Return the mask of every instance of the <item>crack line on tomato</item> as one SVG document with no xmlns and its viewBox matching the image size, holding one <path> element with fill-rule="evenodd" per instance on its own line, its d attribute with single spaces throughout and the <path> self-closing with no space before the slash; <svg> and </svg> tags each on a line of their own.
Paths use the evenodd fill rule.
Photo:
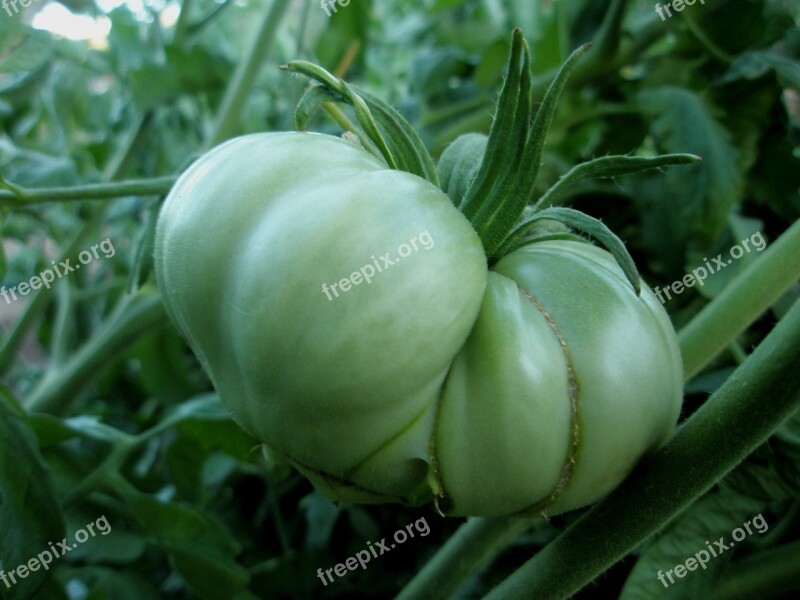
<svg viewBox="0 0 800 600">
<path fill-rule="evenodd" d="M 374 497 L 378 496 L 382 496 L 387 499 L 400 503 L 404 503 L 404 499 L 395 495 L 379 493 L 361 486 L 344 478 L 335 476 L 325 472 L 308 466 L 294 459 L 287 457 L 288 462 L 301 471 L 305 471 L 321 478 L 328 484 L 332 491 L 336 494 L 337 498 L 334 502 L 337 506 L 340 504 L 339 491 L 335 485 L 354 490 Z"/>
<path fill-rule="evenodd" d="M 434 482 L 438 489 L 433 490 L 433 497 L 434 507 L 437 513 L 442 517 L 446 516 L 441 509 L 439 503 L 441 497 L 443 499 L 450 496 L 445 491 L 443 479 L 440 472 L 438 460 L 436 456 L 436 438 L 440 421 L 442 401 L 452 369 L 452 362 L 451 367 L 442 383 L 436 402 L 434 418 L 429 444 L 429 462 Z"/>
<path fill-rule="evenodd" d="M 517 283 L 517 287 L 520 292 L 541 314 L 557 338 L 564 354 L 567 371 L 567 387 L 571 416 L 572 443 L 567 459 L 562 467 L 561 476 L 553 491 L 543 499 L 527 508 L 518 511 L 518 515 L 541 512 L 543 518 L 547 518 L 546 509 L 553 504 L 558 497 L 565 491 L 571 480 L 576 460 L 580 439 L 580 427 L 578 407 L 579 387 L 573 363 L 565 337 L 554 319 L 537 299 Z"/>
<path fill-rule="evenodd" d="M 344 480 L 348 480 L 365 464 L 377 454 L 389 446 L 418 423 L 425 415 L 430 408 L 430 404 L 428 404 L 415 416 L 411 420 L 407 425 L 403 427 L 395 434 L 351 468 L 346 470 L 343 475 Z"/>
</svg>

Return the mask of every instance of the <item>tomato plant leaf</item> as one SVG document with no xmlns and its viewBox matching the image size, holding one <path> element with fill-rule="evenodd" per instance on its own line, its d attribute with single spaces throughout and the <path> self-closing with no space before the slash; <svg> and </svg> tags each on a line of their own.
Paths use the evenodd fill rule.
<svg viewBox="0 0 800 600">
<path fill-rule="evenodd" d="M 306 544 L 310 549 L 319 549 L 327 546 L 337 521 L 344 508 L 331 502 L 319 492 L 315 491 L 300 500 L 300 507 L 305 514 L 308 525 Z"/>
<path fill-rule="evenodd" d="M 27 423 L 25 413 L 12 395 L 4 386 L 0 385 L 0 525 L 0 557 L 3 569 L 8 571 L 26 563 L 48 547 L 49 542 L 55 543 L 63 539 L 65 527 L 64 520 L 50 473 L 38 449 L 36 438 Z M 38 569 L 6 591 L 9 598 L 30 598 L 49 576 L 49 571 Z"/>
<path fill-rule="evenodd" d="M 163 502 L 150 495 L 141 493 L 129 487 L 119 489 L 123 498 L 143 527 L 157 539 L 160 546 L 167 552 L 174 567 L 193 591 L 201 597 L 211 599 L 231 596 L 247 587 L 250 574 L 234 560 L 241 550 L 239 545 L 215 516 L 194 506 L 175 502 Z"/>
<path fill-rule="evenodd" d="M 731 143 L 729 134 L 715 119 L 710 106 L 694 92 L 674 87 L 663 87 L 642 92 L 638 97 L 639 105 L 644 112 L 653 116 L 651 131 L 658 145 L 667 152 L 689 152 L 703 157 L 703 163 L 667 173 L 660 182 L 672 199 L 694 236 L 706 244 L 717 237 L 727 224 L 731 210 L 740 197 L 743 186 L 743 178 L 737 166 L 737 152 Z"/>
<path fill-rule="evenodd" d="M 796 61 L 769 51 L 752 51 L 741 55 L 734 63 L 720 81 L 725 83 L 741 79 L 754 79 L 762 76 L 772 69 L 785 84 L 800 91 L 800 64 Z"/>
<path fill-rule="evenodd" d="M 715 549 L 714 541 L 724 537 L 723 544 L 728 545 L 732 531 L 764 509 L 764 502 L 738 494 L 712 493 L 700 499 L 675 520 L 641 556 L 628 578 L 619 600 L 641 600 L 665 597 L 685 598 L 690 597 L 711 597 L 716 581 L 733 556 L 733 551 L 723 552 L 714 558 L 703 541 L 708 540 Z M 668 588 L 656 577 L 693 558 L 697 559 L 707 562 L 701 568 L 697 566 L 683 578 L 673 577 L 673 583 L 664 575 Z"/>
</svg>

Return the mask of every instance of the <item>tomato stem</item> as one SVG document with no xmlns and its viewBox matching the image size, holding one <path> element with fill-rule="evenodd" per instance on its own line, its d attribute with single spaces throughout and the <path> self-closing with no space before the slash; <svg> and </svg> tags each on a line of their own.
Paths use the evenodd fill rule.
<svg viewBox="0 0 800 600">
<path fill-rule="evenodd" d="M 214 130 L 208 140 L 207 147 L 215 146 L 235 135 L 239 125 L 244 105 L 253 83 L 272 43 L 276 36 L 276 32 L 285 12 L 291 4 L 290 0 L 273 0 L 266 10 L 259 28 L 253 40 L 245 58 L 239 65 L 228 85 L 219 110 Z"/>
<path fill-rule="evenodd" d="M 686 378 L 693 376 L 733 342 L 738 336 L 800 278 L 800 220 L 798 220 L 752 262 L 744 270 L 729 286 L 700 312 L 679 333 L 679 341 L 682 351 Z"/>
<path fill-rule="evenodd" d="M 167 194 L 176 181 L 177 176 L 167 176 L 156 178 L 93 184 L 69 187 L 35 188 L 17 188 L 18 192 L 13 192 L 6 190 L 0 190 L 0 206 L 18 208 L 22 206 L 52 202 L 65 202 L 110 199 L 134 196 L 162 196 Z"/>
</svg>

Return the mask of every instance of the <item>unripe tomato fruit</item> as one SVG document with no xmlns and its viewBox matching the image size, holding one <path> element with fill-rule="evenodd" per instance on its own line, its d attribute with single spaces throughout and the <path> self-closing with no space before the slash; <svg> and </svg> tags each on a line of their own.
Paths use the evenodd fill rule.
<svg viewBox="0 0 800 600">
<path fill-rule="evenodd" d="M 659 446 L 671 432 L 681 407 L 682 371 L 676 337 L 666 314 L 646 285 L 638 297 L 609 253 L 579 240 L 533 243 L 507 255 L 489 270 L 481 242 L 469 222 L 438 187 L 414 175 L 391 169 L 362 148 L 334 137 L 307 133 L 266 133 L 237 138 L 206 153 L 183 174 L 164 203 L 156 233 L 156 277 L 169 314 L 196 353 L 236 422 L 266 445 L 272 455 L 289 461 L 330 497 L 341 501 L 427 503 L 436 498 L 441 509 L 451 515 L 498 515 L 545 509 L 552 514 L 594 502 L 616 486 L 644 454 Z"/>
</svg>

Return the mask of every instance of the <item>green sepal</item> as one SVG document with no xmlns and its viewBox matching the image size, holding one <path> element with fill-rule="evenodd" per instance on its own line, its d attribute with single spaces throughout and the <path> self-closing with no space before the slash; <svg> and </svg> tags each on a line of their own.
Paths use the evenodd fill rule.
<svg viewBox="0 0 800 600">
<path fill-rule="evenodd" d="M 332 93 L 323 100 L 323 92 L 313 92 L 314 96 L 302 98 L 301 106 L 304 113 L 312 109 L 316 110 L 323 101 L 336 101 L 346 103 L 353 107 L 356 118 L 369 141 L 376 147 L 379 154 L 391 168 L 406 171 L 424 178 L 438 186 L 439 181 L 435 166 L 431 157 L 419 136 L 410 124 L 394 109 L 383 101 L 360 89 L 339 79 L 318 65 L 305 61 L 292 61 L 282 69 L 302 74 L 318 82 Z"/>
<path fill-rule="evenodd" d="M 561 200 L 568 188 L 581 180 L 589 178 L 605 178 L 633 174 L 639 172 L 673 165 L 688 164 L 693 164 L 703 159 L 693 154 L 669 154 L 653 157 L 639 157 L 616 155 L 598 158 L 575 166 L 566 173 L 539 199 L 534 208 L 538 210 L 561 204 Z"/>
<path fill-rule="evenodd" d="M 448 146 L 442 154 L 437 165 L 441 188 L 450 198 L 455 206 L 459 206 L 467 192 L 479 169 L 489 140 L 485 134 L 469 133 L 459 137 Z"/>
<path fill-rule="evenodd" d="M 310 88 L 303 96 L 296 107 L 295 114 L 295 125 L 298 131 L 305 131 L 309 122 L 324 103 L 329 102 L 337 102 L 341 101 L 341 97 L 322 85 L 317 85 Z"/>
<path fill-rule="evenodd" d="M 507 77 L 499 98 L 495 119 L 490 132 L 484 156 L 479 170 L 459 208 L 466 217 L 471 220 L 473 216 L 486 206 L 486 198 L 497 198 L 497 194 L 493 193 L 497 186 L 502 184 L 504 178 L 512 177 L 518 168 L 528 136 L 531 110 L 531 92 L 530 51 L 520 29 L 515 29 L 512 34 L 512 42 Z"/>
<path fill-rule="evenodd" d="M 552 207 L 536 213 L 531 217 L 515 227 L 492 260 L 493 262 L 529 243 L 524 237 L 538 221 L 545 220 L 557 221 L 571 228 L 584 232 L 599 241 L 612 255 L 633 287 L 638 297 L 641 290 L 640 278 L 634 262 L 621 239 L 614 234 L 608 227 L 599 220 L 574 209 L 559 207 Z"/>
<path fill-rule="evenodd" d="M 572 72 L 580 59 L 590 48 L 591 44 L 585 44 L 573 52 L 562 67 L 547 91 L 529 132 L 519 163 L 503 175 L 492 194 L 490 201 L 483 202 L 471 220 L 483 243 L 488 256 L 493 256 L 518 220 L 529 201 L 540 169 L 546 136 L 554 117 L 560 97 Z"/>
</svg>

